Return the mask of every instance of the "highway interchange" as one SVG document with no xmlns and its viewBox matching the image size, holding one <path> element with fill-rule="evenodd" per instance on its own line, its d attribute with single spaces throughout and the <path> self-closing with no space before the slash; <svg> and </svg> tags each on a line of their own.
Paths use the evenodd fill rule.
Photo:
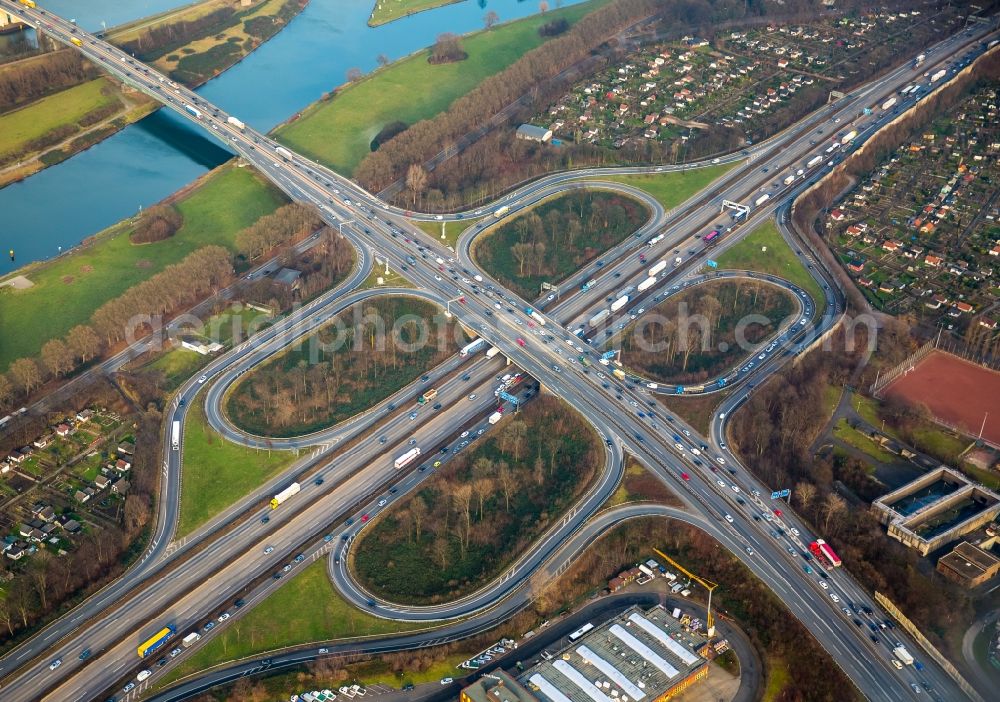
<svg viewBox="0 0 1000 702">
<path fill-rule="evenodd" d="M 571 512 L 497 580 L 458 602 L 415 609 L 377 600 L 354 584 L 342 557 L 381 499 L 412 489 L 431 470 L 397 474 L 390 462 L 416 437 L 422 447 L 450 442 L 461 427 L 483 428 L 482 418 L 494 405 L 492 390 L 503 363 L 498 359 L 454 359 L 428 374 L 441 379 L 441 412 L 422 410 L 416 420 L 405 421 L 392 400 L 316 436 L 288 440 L 282 447 L 313 449 L 290 469 L 185 540 L 173 541 L 183 461 L 164 438 L 164 468 L 157 528 L 147 554 L 126 575 L 0 660 L 5 699 L 89 700 L 115 693 L 118 699 L 135 699 L 157 676 L 124 694 L 119 689 L 140 667 L 134 646 L 169 620 L 182 635 L 229 605 L 248 579 L 259 578 L 257 600 L 283 581 L 270 577 L 300 552 L 304 562 L 326 557 L 336 588 L 358 605 L 383 618 L 436 622 L 467 617 L 451 627 L 497 622 L 528 600 L 528 577 L 540 568 L 557 573 L 574 554 L 630 510 L 593 515 L 619 482 L 624 451 L 636 456 L 688 506 L 686 512 L 632 506 L 629 517 L 660 513 L 696 523 L 737 556 L 779 596 L 869 699 L 913 699 L 924 681 L 938 700 L 965 697 L 940 667 L 927 660 L 923 671 L 893 669 L 886 642 L 898 640 L 919 651 L 899 630 L 874 634 L 852 625 L 846 602 L 879 610 L 843 568 L 822 579 L 804 573 L 801 552 L 811 537 L 793 514 L 773 517 L 768 488 L 760 484 L 725 446 L 725 419 L 748 395 L 741 389 L 727 397 L 704 440 L 677 417 L 667 424 L 664 410 L 638 415 L 652 398 L 644 383 L 607 381 L 575 361 L 576 352 L 589 352 L 569 330 L 603 306 L 610 291 L 646 277 L 636 254 L 644 250 L 650 262 L 681 252 L 684 262 L 649 291 L 653 297 L 685 284 L 704 263 L 770 217 L 819 174 L 828 171 L 827 161 L 788 188 L 774 180 L 799 168 L 838 135 L 853 128 L 868 137 L 892 115 L 861 115 L 861 108 L 877 104 L 929 68 L 977 45 L 992 28 L 981 25 L 928 50 L 928 64 L 916 70 L 907 63 L 813 114 L 774 138 L 719 161 L 738 164 L 699 195 L 668 213 L 652 205 L 652 217 L 640 233 L 605 254 L 606 266 L 579 272 L 563 285 L 566 291 L 593 277 L 597 284 L 589 293 L 575 293 L 544 307 L 547 322 L 541 334 L 528 334 L 527 305 L 476 267 L 469 250 L 475 235 L 487 227 L 472 222 L 452 252 L 410 224 L 400 209 L 386 206 L 351 182 L 293 153 L 286 159 L 267 136 L 229 124 L 225 113 L 58 17 L 1 0 L 0 5 L 65 42 L 80 37 L 84 55 L 215 135 L 296 200 L 314 204 L 329 224 L 340 227 L 358 248 L 358 266 L 349 280 L 218 359 L 179 390 L 167 421 L 182 421 L 192 401 L 205 401 L 211 423 L 233 440 L 260 441 L 232 429 L 217 408 L 221 389 L 283 346 L 376 291 L 357 290 L 378 255 L 418 288 L 405 291 L 442 304 L 462 295 L 466 301 L 449 307 L 466 328 L 481 335 L 549 391 L 571 402 L 608 442 L 605 472 Z M 765 357 L 726 386 L 748 389 L 781 366 L 840 318 L 844 302 L 832 278 L 817 265 L 809 268 L 828 298 L 815 301 L 794 289 L 800 308 Z M 539 199 L 578 186 L 578 180 L 631 172 L 653 173 L 674 167 L 586 170 L 548 176 L 518 189 L 487 208 L 440 219 L 477 218 L 505 205 L 512 213 Z M 722 199 L 749 204 L 763 191 L 772 196 L 709 250 L 697 239 L 717 222 L 733 223 L 719 208 Z M 266 525 L 264 499 L 299 474 L 308 476 L 294 510 L 275 509 Z M 655 247 L 646 247 L 647 232 L 666 235 Z M 95 653 L 86 663 L 76 655 L 86 647 Z M 439 640 L 442 631 L 424 634 L 424 642 Z M 49 662 L 58 656 L 63 664 L 50 672 Z M 706 470 L 713 461 L 727 470 Z M 712 459 L 694 465 L 696 455 Z"/>
</svg>

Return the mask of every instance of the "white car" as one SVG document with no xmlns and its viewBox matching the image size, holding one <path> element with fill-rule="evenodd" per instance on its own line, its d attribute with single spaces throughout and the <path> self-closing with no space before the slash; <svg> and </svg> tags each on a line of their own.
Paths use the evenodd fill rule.
<svg viewBox="0 0 1000 702">
<path fill-rule="evenodd" d="M 892 659 L 891 662 L 894 667 L 898 670 L 901 670 L 903 667 L 902 663 L 898 660 L 896 659 Z"/>
<path fill-rule="evenodd" d="M 732 515 L 726 514 L 724 516 L 727 522 L 732 523 L 734 522 Z"/>
<path fill-rule="evenodd" d="M 231 615 L 227 612 L 224 613 L 218 617 L 217 621 L 220 623 L 224 622 L 229 619 Z"/>
<path fill-rule="evenodd" d="M 741 492 L 740 491 L 740 489 L 737 485 L 733 484 L 735 485 L 731 485 L 732 490 L 737 493 Z"/>
<path fill-rule="evenodd" d="M 835 593 L 831 592 L 830 595 L 831 599 L 836 603 L 840 603 L 840 599 L 839 596 Z"/>
<path fill-rule="evenodd" d="M 826 591 L 829 587 L 828 583 L 824 580 L 820 580 L 822 581 L 819 581 L 819 585 Z"/>
<path fill-rule="evenodd" d="M 684 447 L 679 443 L 675 443 L 674 445 L 677 450 L 682 451 L 684 450 Z"/>
<path fill-rule="evenodd" d="M 721 480 L 717 480 L 717 484 L 721 487 L 725 487 L 725 482 Z"/>
<path fill-rule="evenodd" d="M 378 505 L 380 507 L 384 507 L 387 503 L 387 499 L 383 498 L 384 499 L 379 500 Z"/>
<path fill-rule="evenodd" d="M 468 398 L 470 401 L 474 400 L 477 398 L 477 394 L 475 393 L 473 393 L 469 395 Z"/>
<path fill-rule="evenodd" d="M 701 455 L 701 451 L 699 449 L 695 448 L 691 448 L 690 450 L 692 454 L 697 456 Z"/>
<path fill-rule="evenodd" d="M 152 675 L 152 670 L 144 669 L 138 673 L 136 677 L 136 681 L 141 682 L 143 681 Z"/>
<path fill-rule="evenodd" d="M 269 545 L 264 550 L 265 555 L 268 554 L 272 553 L 274 551 L 274 547 Z"/>
<path fill-rule="evenodd" d="M 790 527 L 790 532 L 797 537 L 801 534 L 800 533 L 798 529 L 793 527 L 791 529 Z"/>
<path fill-rule="evenodd" d="M 207 381 L 207 375 L 203 375 L 198 379 L 198 383 L 201 384 Z"/>
<path fill-rule="evenodd" d="M 49 670 L 54 670 L 59 667 L 62 663 L 61 658 L 58 658 L 54 660 L 49 664 Z"/>
<path fill-rule="evenodd" d="M 448 677 L 440 679 L 440 684 L 443 685 L 448 685 L 452 683 L 454 678 Z"/>
<path fill-rule="evenodd" d="M 460 436 L 460 438 L 465 438 L 469 435 L 469 431 L 464 431 Z"/>
<path fill-rule="evenodd" d="M 725 464 L 726 462 L 724 458 L 722 457 L 717 457 L 716 460 L 719 464 Z"/>
</svg>

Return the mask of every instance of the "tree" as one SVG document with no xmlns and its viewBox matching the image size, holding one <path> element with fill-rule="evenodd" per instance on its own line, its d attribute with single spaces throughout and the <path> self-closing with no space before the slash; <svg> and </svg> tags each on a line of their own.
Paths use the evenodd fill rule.
<svg viewBox="0 0 1000 702">
<path fill-rule="evenodd" d="M 410 504 L 410 511 L 413 521 L 415 533 L 416 541 L 420 541 L 423 520 L 427 517 L 428 509 L 426 502 L 420 495 L 416 495 Z"/>
<path fill-rule="evenodd" d="M 346 73 L 347 80 L 350 82 L 356 82 L 363 77 L 363 73 L 360 68 L 352 67 L 347 70 Z"/>
<path fill-rule="evenodd" d="M 485 14 L 483 19 L 485 28 L 490 31 L 499 21 L 500 17 L 495 11 L 491 10 Z"/>
<path fill-rule="evenodd" d="M 23 358 L 15 361 L 11 364 L 9 372 L 14 381 L 22 390 L 27 395 L 42 383 L 42 374 L 37 364 L 34 360 L 27 358 Z"/>
<path fill-rule="evenodd" d="M 13 385 L 5 374 L 0 373 L 0 409 L 7 407 L 14 395 L 14 389 Z"/>
<path fill-rule="evenodd" d="M 540 0 L 539 5 L 539 13 L 543 13 L 547 12 L 549 8 L 549 3 L 545 0 Z"/>
<path fill-rule="evenodd" d="M 169 204 L 157 204 L 146 209 L 141 214 L 134 230 L 130 235 L 130 240 L 136 243 L 149 243 L 164 240 L 176 233 L 183 223 L 183 217 L 179 210 Z"/>
<path fill-rule="evenodd" d="M 449 32 L 445 32 L 437 36 L 436 41 L 431 50 L 429 61 L 434 64 L 460 61 L 467 58 L 467 54 L 462 47 L 460 39 L 456 34 Z"/>
<path fill-rule="evenodd" d="M 67 336 L 67 344 L 75 356 L 85 363 L 98 354 L 101 349 L 101 342 L 99 337 L 92 327 L 80 324 L 72 328 Z"/>
<path fill-rule="evenodd" d="M 812 502 L 815 498 L 817 490 L 815 485 L 810 482 L 803 481 L 798 483 L 795 488 L 795 495 L 804 511 L 808 511 Z"/>
<path fill-rule="evenodd" d="M 131 541 L 143 528 L 147 524 L 150 514 L 150 509 L 148 499 L 142 495 L 130 494 L 126 497 L 125 506 L 125 532 L 127 541 Z"/>
<path fill-rule="evenodd" d="M 510 500 L 513 493 L 516 488 L 516 480 L 514 475 L 506 462 L 500 462 L 498 466 L 497 477 L 504 495 L 505 501 L 505 511 L 510 512 Z"/>
<path fill-rule="evenodd" d="M 52 374 L 57 376 L 61 376 L 74 369 L 74 355 L 67 345 L 61 339 L 51 339 L 44 344 L 41 350 L 41 357 L 43 362 Z"/>
<path fill-rule="evenodd" d="M 380 53 L 376 59 L 379 66 L 384 68 L 391 62 L 388 56 L 384 53 Z"/>
<path fill-rule="evenodd" d="M 822 510 L 825 516 L 824 527 L 825 532 L 830 532 L 830 524 L 834 517 L 838 518 L 846 511 L 847 503 L 842 497 L 834 493 L 829 493 L 826 497 L 823 503 Z"/>
<path fill-rule="evenodd" d="M 411 164 L 407 170 L 406 181 L 407 188 L 411 193 L 413 203 L 416 203 L 418 195 L 423 193 L 426 187 L 428 178 L 427 173 L 421 165 L 417 164 Z"/>
</svg>

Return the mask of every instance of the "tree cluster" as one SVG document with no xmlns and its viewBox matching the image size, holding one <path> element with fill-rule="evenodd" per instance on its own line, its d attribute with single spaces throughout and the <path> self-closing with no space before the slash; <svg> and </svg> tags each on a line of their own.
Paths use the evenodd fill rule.
<svg viewBox="0 0 1000 702">
<path fill-rule="evenodd" d="M 342 236 L 335 230 L 329 228 L 324 231 L 318 244 L 304 252 L 282 258 L 282 265 L 301 271 L 302 275 L 297 290 L 278 284 L 268 278 L 259 278 L 245 287 L 241 294 L 245 300 L 266 306 L 273 310 L 282 311 L 289 309 L 294 302 L 309 299 L 342 281 L 353 268 L 355 252 L 349 240 Z"/>
<path fill-rule="evenodd" d="M 587 488 L 601 466 L 604 455 L 592 430 L 568 406 L 552 396 L 541 395 L 461 454 L 440 467 L 438 472 L 417 494 L 396 505 L 369 533 L 355 553 L 355 565 L 366 586 L 393 600 L 424 603 L 452 599 L 484 584 L 539 536 Z"/>
<path fill-rule="evenodd" d="M 177 232 L 183 223 L 183 216 L 177 208 L 169 204 L 156 204 L 144 210 L 140 216 L 133 231 L 130 235 L 130 240 L 134 243 L 148 243 L 165 240 Z"/>
<path fill-rule="evenodd" d="M 103 349 L 102 341 L 90 325 L 76 325 L 64 339 L 51 339 L 43 345 L 39 360 L 31 358 L 23 358 L 13 361 L 6 373 L 0 373 L 0 411 L 5 411 L 11 408 L 19 398 L 25 397 L 39 387 L 49 378 L 63 376 L 94 359 Z"/>
<path fill-rule="evenodd" d="M 342 420 L 369 407 L 393 389 L 403 386 L 420 375 L 420 369 L 437 365 L 456 351 L 453 324 L 430 323 L 439 310 L 431 304 L 409 298 L 380 298 L 352 307 L 337 316 L 344 326 L 342 334 L 338 334 L 335 322 L 246 376 L 230 395 L 225 410 L 237 425 L 253 433 L 265 435 L 306 433 Z M 412 314 L 428 321 L 426 343 L 418 344 L 420 333 L 414 323 L 407 322 L 399 329 L 399 338 L 405 343 L 415 343 L 416 349 L 411 351 L 391 338 L 393 325 L 405 316 Z"/>
<path fill-rule="evenodd" d="M 254 223 L 236 234 L 235 241 L 237 250 L 251 260 L 255 259 L 278 246 L 285 245 L 310 234 L 323 226 L 323 221 L 314 208 L 295 203 L 290 203 L 279 208 L 272 213 L 263 216 Z"/>
<path fill-rule="evenodd" d="M 446 32 L 439 35 L 431 49 L 428 58 L 428 62 L 432 64 L 441 64 L 462 61 L 468 58 L 468 54 L 463 49 L 460 38 L 456 35 L 450 32 Z"/>
<path fill-rule="evenodd" d="M 556 283 L 638 229 L 650 215 L 645 206 L 629 197 L 602 191 L 576 191 L 547 202 L 505 224 L 476 244 L 475 255 L 478 261 L 501 281 L 527 297 L 537 295 L 541 281 Z"/>
<path fill-rule="evenodd" d="M 749 344 L 757 344 L 773 334 L 780 322 L 792 312 L 791 300 L 783 290 L 760 280 L 737 280 L 699 286 L 683 297 L 671 298 L 654 308 L 653 312 L 666 318 L 661 321 L 629 327 L 621 335 L 622 364 L 661 382 L 687 383 L 706 380 L 721 372 L 732 362 L 748 355 L 753 349 L 742 347 L 736 337 L 736 326 L 750 314 L 763 315 L 771 321 L 767 326 L 759 323 L 748 324 L 743 331 L 743 339 Z"/>
<path fill-rule="evenodd" d="M 543 37 L 553 37 L 565 33 L 570 27 L 569 22 L 564 18 L 558 18 L 542 25 L 538 30 L 539 35 Z"/>
<path fill-rule="evenodd" d="M 165 23 L 151 27 L 142 32 L 133 40 L 121 43 L 119 48 L 146 62 L 152 61 L 194 40 L 219 33 L 230 27 L 237 12 L 233 7 L 223 6 L 195 19 Z"/>
<path fill-rule="evenodd" d="M 94 65 L 84 60 L 77 51 L 64 50 L 50 53 L 31 60 L 4 67 L 0 72 L 0 113 L 4 113 L 14 108 L 66 88 L 76 85 L 99 75 Z"/>
</svg>

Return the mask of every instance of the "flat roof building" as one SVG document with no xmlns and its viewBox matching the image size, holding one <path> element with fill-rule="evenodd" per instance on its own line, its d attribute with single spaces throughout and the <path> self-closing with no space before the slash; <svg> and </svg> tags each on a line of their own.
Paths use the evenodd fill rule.
<svg viewBox="0 0 1000 702">
<path fill-rule="evenodd" d="M 519 126 L 516 132 L 516 138 L 526 140 L 542 142 L 546 142 L 550 140 L 552 136 L 552 131 L 548 129 L 525 123 Z"/>
<path fill-rule="evenodd" d="M 460 702 L 538 702 L 537 698 L 534 696 L 512 677 L 503 671 L 498 669 L 494 672 L 483 676 L 472 684 L 463 689 L 460 695 Z"/>
<path fill-rule="evenodd" d="M 551 658 L 534 666 L 518 676 L 518 681 L 541 702 L 661 702 L 678 694 L 708 674 L 708 661 L 703 655 L 709 647 L 705 637 L 688 631 L 660 605 L 646 611 L 633 607 L 584 635 Z"/>
<path fill-rule="evenodd" d="M 980 546 L 964 541 L 954 548 L 951 552 L 940 558 L 937 564 L 937 570 L 948 579 L 970 588 L 975 587 L 994 577 L 1000 570 L 1000 558 L 990 550 L 996 536 L 985 542 Z"/>
</svg>

